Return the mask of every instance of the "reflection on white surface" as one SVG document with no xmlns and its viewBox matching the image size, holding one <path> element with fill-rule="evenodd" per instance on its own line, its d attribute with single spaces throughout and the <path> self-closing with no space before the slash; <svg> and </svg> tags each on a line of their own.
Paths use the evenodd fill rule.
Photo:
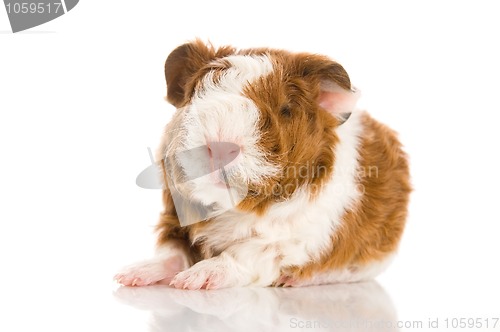
<svg viewBox="0 0 500 332">
<path fill-rule="evenodd" d="M 151 311 L 150 331 L 301 331 L 399 331 L 395 326 L 397 319 L 395 309 L 390 298 L 378 283 L 372 281 L 361 283 L 329 285 L 299 288 L 234 288 L 230 289 L 189 291 L 175 289 L 164 286 L 136 287 L 121 287 L 116 290 L 115 297 L 121 302 L 139 309 Z"/>
</svg>

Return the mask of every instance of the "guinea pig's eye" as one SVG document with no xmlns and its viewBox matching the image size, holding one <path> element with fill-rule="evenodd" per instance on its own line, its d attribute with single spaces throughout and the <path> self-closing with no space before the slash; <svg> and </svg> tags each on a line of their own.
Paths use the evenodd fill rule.
<svg viewBox="0 0 500 332">
<path fill-rule="evenodd" d="M 280 116 L 284 117 L 285 118 L 290 118 L 292 115 L 292 110 L 290 105 L 283 105 L 280 109 Z"/>
</svg>

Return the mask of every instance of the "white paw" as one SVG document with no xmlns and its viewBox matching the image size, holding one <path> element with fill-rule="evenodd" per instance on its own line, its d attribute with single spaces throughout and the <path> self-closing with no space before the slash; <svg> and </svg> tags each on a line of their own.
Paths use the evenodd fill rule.
<svg viewBox="0 0 500 332">
<path fill-rule="evenodd" d="M 219 256 L 211 259 L 201 261 L 190 268 L 177 274 L 169 284 L 177 288 L 182 289 L 196 290 L 199 289 L 215 289 L 231 287 L 241 285 L 241 281 L 236 267 L 229 261 L 223 259 Z"/>
<path fill-rule="evenodd" d="M 115 275 L 114 280 L 125 286 L 145 286 L 158 283 L 165 284 L 169 284 L 175 274 L 184 269 L 183 257 L 177 255 L 169 258 L 156 258 L 135 264 L 126 267 L 119 273 Z"/>
</svg>

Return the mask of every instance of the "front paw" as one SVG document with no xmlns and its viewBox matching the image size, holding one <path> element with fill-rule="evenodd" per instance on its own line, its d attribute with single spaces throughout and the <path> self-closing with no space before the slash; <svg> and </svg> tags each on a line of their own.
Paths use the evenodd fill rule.
<svg viewBox="0 0 500 332">
<path fill-rule="evenodd" d="M 201 289 L 215 289 L 231 287 L 241 285 L 242 281 L 238 270 L 232 263 L 225 260 L 220 256 L 199 262 L 190 268 L 177 274 L 169 284 L 177 288 L 182 289 L 196 290 Z"/>
<path fill-rule="evenodd" d="M 175 274 L 184 269 L 182 257 L 177 255 L 166 259 L 158 258 L 153 259 L 125 267 L 121 272 L 115 275 L 114 280 L 119 283 L 125 286 L 145 286 L 155 284 L 169 284 Z"/>
</svg>

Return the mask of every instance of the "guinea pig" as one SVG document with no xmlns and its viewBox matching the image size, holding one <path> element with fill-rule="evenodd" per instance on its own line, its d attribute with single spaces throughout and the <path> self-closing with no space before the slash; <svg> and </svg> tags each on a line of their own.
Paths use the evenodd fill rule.
<svg viewBox="0 0 500 332">
<path fill-rule="evenodd" d="M 166 284 L 182 289 L 212 289 L 243 286 L 300 286 L 359 281 L 373 278 L 385 269 L 396 251 L 404 229 L 411 190 L 408 159 L 395 132 L 355 107 L 360 93 L 353 87 L 345 69 L 327 56 L 265 48 L 238 50 L 229 46 L 217 48 L 196 40 L 180 46 L 171 52 L 165 63 L 167 99 L 177 110 L 166 127 L 157 155 L 161 169 L 164 208 L 157 226 L 158 238 L 156 255 L 150 259 L 127 267 L 114 277 L 118 283 L 128 286 Z"/>
</svg>

